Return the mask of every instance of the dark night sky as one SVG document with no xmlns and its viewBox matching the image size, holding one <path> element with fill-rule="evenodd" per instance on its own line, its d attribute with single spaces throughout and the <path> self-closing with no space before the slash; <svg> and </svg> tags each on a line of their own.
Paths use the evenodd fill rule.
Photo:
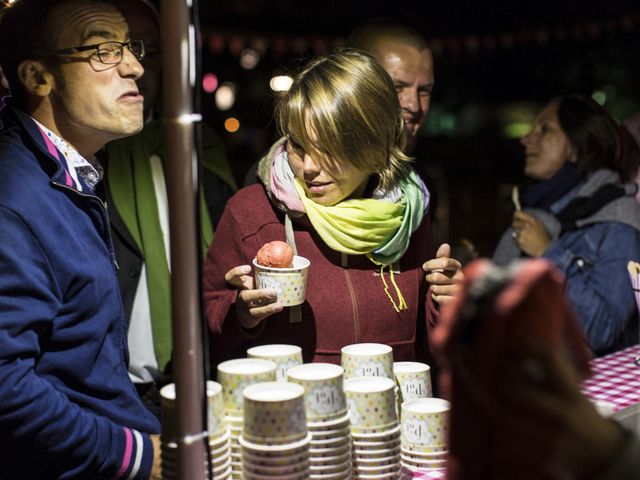
<svg viewBox="0 0 640 480">
<path fill-rule="evenodd" d="M 636 0 L 567 0 L 524 2 L 519 0 L 499 1 L 447 0 L 443 1 L 411 0 L 330 0 L 322 2 L 314 2 L 295 0 L 243 0 L 221 1 L 205 0 L 199 5 L 204 26 L 302 34 L 346 35 L 354 25 L 366 19 L 384 16 L 389 16 L 409 22 L 428 36 L 438 36 L 494 33 L 515 31 L 525 28 L 571 24 L 577 21 L 591 21 L 640 11 L 640 6 Z"/>
<path fill-rule="evenodd" d="M 454 239 L 462 237 L 471 238 L 483 254 L 490 254 L 499 233 L 507 223 L 504 193 L 510 191 L 508 184 L 522 180 L 522 150 L 516 139 L 504 136 L 505 113 L 525 103 L 530 112 L 538 111 L 551 97 L 571 92 L 588 95 L 604 90 L 608 96 L 606 107 L 620 119 L 640 108 L 640 0 L 584 0 L 524 2 L 520 0 L 501 2 L 447 0 L 437 1 L 398 0 L 334 1 L 314 2 L 298 0 L 202 0 L 199 5 L 204 43 L 203 51 L 204 71 L 214 71 L 222 81 L 232 81 L 238 86 L 238 100 L 230 111 L 221 112 L 212 107 L 213 95 L 203 95 L 204 116 L 222 136 L 237 177 L 241 179 L 246 169 L 268 146 L 276 134 L 271 112 L 273 95 L 268 91 L 268 78 L 281 68 L 292 68 L 315 53 L 312 49 L 297 53 L 292 46 L 297 38 L 324 38 L 333 49 L 336 40 L 344 39 L 354 26 L 370 18 L 392 17 L 410 24 L 423 33 L 435 48 L 436 87 L 428 120 L 416 153 L 440 172 L 439 189 L 443 197 L 449 197 L 447 208 L 450 221 L 444 236 Z M 256 36 L 268 39 L 269 45 L 255 70 L 246 71 L 238 66 L 238 56 L 230 45 L 234 37 L 249 45 Z M 244 128 L 232 135 L 224 131 L 223 123 L 230 116 L 237 117 Z M 224 49 L 213 53 L 206 39 L 216 35 L 224 39 Z M 471 51 L 465 43 L 470 39 L 479 42 L 480 48 Z M 279 40 L 289 46 L 278 54 L 275 45 Z M 596 26 L 596 34 L 590 35 L 585 27 L 590 24 Z M 486 38 L 493 38 L 497 46 L 486 48 Z M 456 128 L 445 130 L 437 127 L 455 123 Z M 541 31 L 548 37 L 542 42 L 536 36 Z M 622 27 L 624 18 L 632 19 L 630 26 Z"/>
</svg>

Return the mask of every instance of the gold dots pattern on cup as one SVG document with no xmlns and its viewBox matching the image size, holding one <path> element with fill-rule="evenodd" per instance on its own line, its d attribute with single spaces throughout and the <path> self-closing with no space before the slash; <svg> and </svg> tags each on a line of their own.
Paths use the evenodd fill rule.
<svg viewBox="0 0 640 480">
<path fill-rule="evenodd" d="M 376 431 L 383 427 L 392 425 L 397 419 L 394 391 L 394 382 L 390 379 L 383 377 L 357 377 L 345 381 L 344 388 L 349 410 L 352 430 L 370 429 Z"/>
<path fill-rule="evenodd" d="M 424 447 L 439 447 L 446 446 L 448 441 L 448 427 L 449 411 L 450 405 L 448 401 L 436 398 L 428 398 L 424 399 L 416 399 L 405 401 L 402 405 L 402 439 L 403 445 L 413 450 L 416 449 L 420 450 Z"/>
</svg>

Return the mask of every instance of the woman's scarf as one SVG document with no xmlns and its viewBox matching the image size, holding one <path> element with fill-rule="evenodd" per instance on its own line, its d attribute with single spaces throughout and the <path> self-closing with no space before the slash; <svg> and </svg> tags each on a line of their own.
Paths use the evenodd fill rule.
<svg viewBox="0 0 640 480">
<path fill-rule="evenodd" d="M 542 223 L 550 238 L 552 243 L 558 240 L 562 234 L 591 224 L 605 222 L 612 222 L 625 224 L 640 230 L 640 218 L 634 196 L 636 192 L 636 185 L 632 182 L 624 184 L 620 183 L 620 177 L 616 172 L 606 169 L 600 169 L 590 173 L 571 188 L 547 208 L 526 208 L 527 212 L 533 215 Z M 523 253 L 514 242 L 512 236 L 513 228 L 509 226 L 499 241 L 493 256 L 493 261 L 500 265 L 505 265 L 513 259 L 523 256 Z"/>
<path fill-rule="evenodd" d="M 261 162 L 259 174 L 267 186 L 268 194 L 288 213 L 307 215 L 316 232 L 329 247 L 336 251 L 347 254 L 365 254 L 377 265 L 381 266 L 381 274 L 385 267 L 389 267 L 392 282 L 395 286 L 393 271 L 389 266 L 400 260 L 408 248 L 412 234 L 420 226 L 428 207 L 429 193 L 425 185 L 413 170 L 395 186 L 388 190 L 376 189 L 371 198 L 361 199 L 348 199 L 331 206 L 325 206 L 317 203 L 308 198 L 300 181 L 296 179 L 289 164 L 284 139 L 274 145 L 270 153 Z M 391 300 L 398 311 L 407 307 L 396 285 L 400 307 Z"/>
<path fill-rule="evenodd" d="M 524 207 L 535 208 L 549 211 L 552 205 L 575 187 L 582 181 L 584 177 L 574 163 L 565 163 L 550 179 L 532 182 L 524 186 L 521 193 L 520 199 Z"/>
</svg>

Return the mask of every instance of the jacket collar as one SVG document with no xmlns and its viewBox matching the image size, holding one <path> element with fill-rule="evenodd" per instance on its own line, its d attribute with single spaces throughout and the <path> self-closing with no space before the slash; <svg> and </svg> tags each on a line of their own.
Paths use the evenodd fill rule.
<svg viewBox="0 0 640 480">
<path fill-rule="evenodd" d="M 633 182 L 624 184 L 620 182 L 620 176 L 615 172 L 608 169 L 599 169 L 590 173 L 582 183 L 567 194 L 551 208 L 556 216 L 563 216 L 562 212 L 571 202 L 582 198 L 586 200 L 596 195 L 604 189 L 615 187 L 619 188 L 619 194 L 614 198 L 601 205 L 594 211 L 580 218 L 574 219 L 575 227 L 580 228 L 588 225 L 605 222 L 622 223 L 640 231 L 640 207 L 635 198 L 637 187 Z"/>
<path fill-rule="evenodd" d="M 57 149 L 53 143 L 37 125 L 30 115 L 21 110 L 11 106 L 6 106 L 2 111 L 2 122 L 4 125 L 3 130 L 10 131 L 13 127 L 18 129 L 26 134 L 25 143 L 29 140 L 41 154 L 38 158 L 44 169 L 48 174 L 53 182 L 75 188 L 75 184 L 67 169 L 65 158 L 61 152 Z"/>
</svg>

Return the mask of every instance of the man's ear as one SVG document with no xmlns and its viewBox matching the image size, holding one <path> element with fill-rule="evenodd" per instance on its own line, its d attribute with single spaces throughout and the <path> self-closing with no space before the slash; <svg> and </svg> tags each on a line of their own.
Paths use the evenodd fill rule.
<svg viewBox="0 0 640 480">
<path fill-rule="evenodd" d="M 18 76 L 26 92 L 34 96 L 45 97 L 50 94 L 54 86 L 54 77 L 42 62 L 33 60 L 24 60 L 18 67 Z"/>
</svg>

